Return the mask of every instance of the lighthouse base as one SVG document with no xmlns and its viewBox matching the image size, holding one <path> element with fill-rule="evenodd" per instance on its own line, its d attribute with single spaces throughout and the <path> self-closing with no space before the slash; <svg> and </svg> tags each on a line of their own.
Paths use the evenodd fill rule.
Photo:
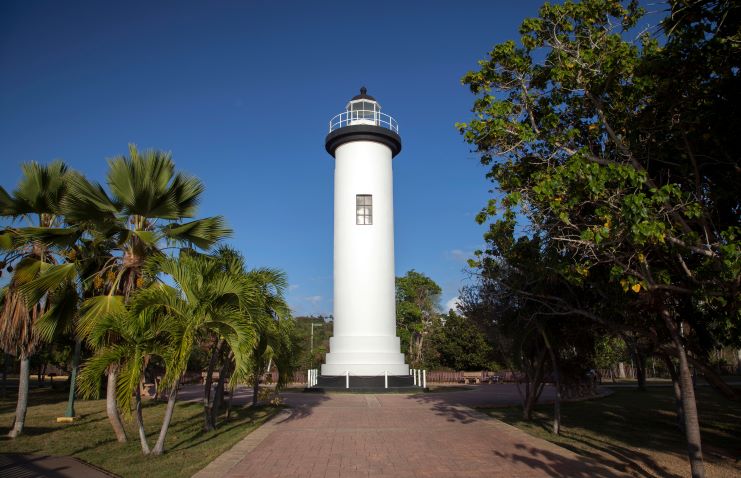
<svg viewBox="0 0 741 478">
<path fill-rule="evenodd" d="M 353 376 L 349 377 L 343 376 L 322 376 L 317 377 L 316 385 L 306 389 L 306 391 L 327 392 L 375 393 L 397 393 L 401 392 L 416 393 L 423 391 L 422 387 L 415 384 L 414 379 L 411 375 L 396 376 Z"/>
<path fill-rule="evenodd" d="M 326 363 L 321 366 L 321 375 L 330 376 L 344 376 L 348 373 L 352 376 L 381 376 L 385 374 L 397 376 L 404 376 L 409 374 L 409 367 L 404 362 L 404 357 L 400 351 L 400 341 L 398 337 L 390 336 L 335 336 L 330 339 L 330 351 L 326 356 Z"/>
</svg>

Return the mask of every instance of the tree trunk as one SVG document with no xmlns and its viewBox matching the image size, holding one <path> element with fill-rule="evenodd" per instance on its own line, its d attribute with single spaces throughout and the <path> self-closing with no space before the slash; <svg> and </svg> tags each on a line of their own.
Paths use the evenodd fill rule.
<svg viewBox="0 0 741 478">
<path fill-rule="evenodd" d="M 212 408 L 211 395 L 213 380 L 213 373 L 224 343 L 224 339 L 220 339 L 217 343 L 212 353 L 204 382 L 204 397 L 203 401 L 204 409 L 204 431 L 212 431 L 216 426 L 212 420 L 212 414 L 211 410 Z"/>
<path fill-rule="evenodd" d="M 536 361 L 536 366 L 532 377 L 525 377 L 528 381 L 523 406 L 523 419 L 527 421 L 531 421 L 534 408 L 537 403 L 542 391 L 543 383 L 542 384 L 545 358 L 545 350 L 541 350 Z"/>
<path fill-rule="evenodd" d="M 704 478 L 705 472 L 702 453 L 700 429 L 692 378 L 686 352 L 677 328 L 668 309 L 662 308 L 661 314 L 668 329 L 676 349 L 679 361 L 679 387 L 681 391 L 683 415 L 691 472 L 693 478 Z"/>
<path fill-rule="evenodd" d="M 259 385 L 259 374 L 255 372 L 254 376 L 253 381 L 252 405 L 253 407 L 257 405 L 258 401 Z"/>
<path fill-rule="evenodd" d="M 556 436 L 560 434 L 561 419 L 561 415 L 560 411 L 561 407 L 561 383 L 558 362 L 552 346 L 544 330 L 541 327 L 540 331 L 551 359 L 554 382 L 556 393 L 554 403 L 554 411 L 553 432 Z"/>
<path fill-rule="evenodd" d="M 143 454 L 147 455 L 151 453 L 150 452 L 143 423 L 142 409 L 141 394 L 141 387 L 137 386 L 135 394 L 136 400 L 135 407 L 136 405 L 136 412 L 135 414 L 139 437 Z"/>
<path fill-rule="evenodd" d="M 694 357 L 688 355 L 688 360 L 692 365 L 700 370 L 700 372 L 709 384 L 718 391 L 721 395 L 730 400 L 739 400 L 740 398 L 738 392 L 724 381 L 720 375 L 704 362 L 694 358 Z"/>
<path fill-rule="evenodd" d="M 30 372 L 30 364 L 29 358 L 24 354 L 20 354 L 20 369 L 17 404 L 16 411 L 13 427 L 8 434 L 8 438 L 15 438 L 22 433 L 24 427 L 25 417 L 27 412 Z"/>
<path fill-rule="evenodd" d="M 7 394 L 7 378 L 9 362 L 11 361 L 11 355 L 3 352 L 4 361 L 3 359 L 2 380 L 2 388 L 0 392 L 0 397 L 5 398 Z"/>
<path fill-rule="evenodd" d="M 223 400 L 225 383 L 229 370 L 233 354 L 230 353 L 228 357 L 225 360 L 219 373 L 219 377 L 211 410 L 211 420 L 215 428 L 218 420 L 217 419 Z"/>
<path fill-rule="evenodd" d="M 178 391 L 179 381 L 178 379 L 172 388 L 168 397 L 168 401 L 165 414 L 158 439 L 152 452 L 153 455 L 160 455 L 164 452 L 165 440 L 171 421 Z"/>
<path fill-rule="evenodd" d="M 74 406 L 76 397 L 76 381 L 81 351 L 81 340 L 76 338 L 73 357 L 72 366 L 70 373 L 70 379 L 69 383 L 70 387 L 67 406 L 65 414 L 66 417 L 75 417 L 75 410 Z"/>
<path fill-rule="evenodd" d="M 121 421 L 117 406 L 116 392 L 117 370 L 113 365 L 109 370 L 107 380 L 106 403 L 106 409 L 107 415 L 116 436 L 118 442 L 123 443 L 127 441 L 125 430 Z"/>
<path fill-rule="evenodd" d="M 679 429 L 682 434 L 685 434 L 681 389 L 679 385 L 679 378 L 673 363 L 670 357 L 665 354 L 663 357 L 671 378 L 675 397 L 675 404 L 677 416 L 677 424 Z"/>
<path fill-rule="evenodd" d="M 638 390 L 645 391 L 646 389 L 646 356 L 641 351 L 636 348 L 635 355 L 635 362 L 636 376 L 638 384 Z"/>
</svg>

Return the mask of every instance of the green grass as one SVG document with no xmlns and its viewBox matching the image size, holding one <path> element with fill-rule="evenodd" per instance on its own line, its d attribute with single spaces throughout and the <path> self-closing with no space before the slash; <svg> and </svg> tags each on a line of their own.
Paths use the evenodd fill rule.
<svg viewBox="0 0 741 478">
<path fill-rule="evenodd" d="M 64 415 L 66 394 L 47 390 L 32 390 L 24 434 L 13 441 L 5 437 L 12 422 L 15 408 L 14 394 L 0 401 L 0 450 L 5 453 L 20 453 L 62 455 L 70 455 L 124 477 L 189 477 L 236 443 L 276 412 L 276 408 L 235 408 L 232 412 L 232 418 L 212 433 L 202 433 L 202 406 L 197 403 L 181 403 L 177 404 L 166 442 L 166 453 L 158 457 L 147 457 L 142 455 L 133 419 L 125 422 L 130 442 L 122 444 L 117 443 L 105 413 L 105 402 L 101 400 L 89 401 L 79 401 L 75 409 L 80 419 L 72 424 L 56 424 L 56 417 Z M 156 440 L 165 407 L 164 403 L 147 402 L 143 409 L 145 424 L 151 447 Z"/>
<path fill-rule="evenodd" d="M 689 476 L 689 466 L 686 456 L 686 446 L 683 435 L 678 431 L 672 388 L 654 388 L 644 392 L 616 388 L 614 394 L 601 399 L 562 404 L 562 434 L 558 436 L 551 434 L 553 405 L 538 406 L 533 422 L 523 422 L 520 408 L 498 408 L 481 410 L 490 415 L 534 435 L 639 477 L 651 476 L 680 477 Z M 707 387 L 697 388 L 697 395 L 707 475 L 711 477 L 735 477 L 741 474 L 741 403 L 726 400 Z"/>
</svg>

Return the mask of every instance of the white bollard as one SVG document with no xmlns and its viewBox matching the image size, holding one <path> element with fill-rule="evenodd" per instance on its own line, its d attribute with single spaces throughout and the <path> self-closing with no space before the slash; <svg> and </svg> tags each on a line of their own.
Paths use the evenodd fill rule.
<svg viewBox="0 0 741 478">
<path fill-rule="evenodd" d="M 416 387 L 417 383 L 417 377 L 415 369 L 411 369 L 413 378 L 413 383 Z"/>
<path fill-rule="evenodd" d="M 346 389 L 349 389 L 349 371 L 346 371 Z"/>
<path fill-rule="evenodd" d="M 311 383 L 311 369 L 307 370 L 307 388 L 309 388 L 312 386 Z"/>
<path fill-rule="evenodd" d="M 417 385 L 420 386 L 422 385 L 421 380 L 421 374 L 419 369 L 416 370 L 417 378 Z"/>
<path fill-rule="evenodd" d="M 423 388 L 427 388 L 426 385 L 426 370 L 423 370 L 422 373 L 422 386 Z"/>
<path fill-rule="evenodd" d="M 388 389 L 388 371 L 386 371 L 384 372 L 385 382 L 385 389 Z"/>
</svg>

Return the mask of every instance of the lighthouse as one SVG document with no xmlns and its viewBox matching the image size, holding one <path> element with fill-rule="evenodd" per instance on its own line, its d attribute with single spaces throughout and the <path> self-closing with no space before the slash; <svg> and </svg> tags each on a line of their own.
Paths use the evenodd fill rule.
<svg viewBox="0 0 741 478">
<path fill-rule="evenodd" d="M 381 106 L 364 88 L 347 103 L 345 110 L 331 119 L 325 142 L 326 151 L 335 158 L 334 181 L 334 334 L 330 341 L 326 362 L 321 369 L 322 376 L 408 376 L 409 369 L 400 350 L 400 341 L 396 333 L 393 200 L 393 181 L 392 160 L 402 150 L 397 120 L 381 111 Z"/>
</svg>

